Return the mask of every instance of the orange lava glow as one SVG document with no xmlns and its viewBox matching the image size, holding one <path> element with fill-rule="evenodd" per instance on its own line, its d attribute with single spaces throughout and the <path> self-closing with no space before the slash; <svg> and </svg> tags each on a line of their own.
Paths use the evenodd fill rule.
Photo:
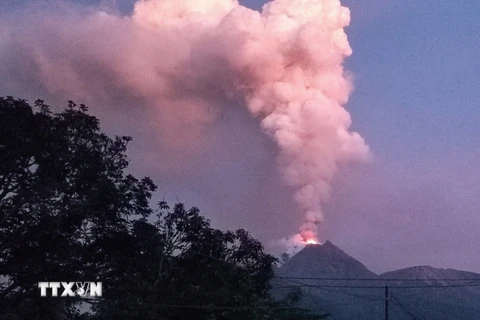
<svg viewBox="0 0 480 320">
<path fill-rule="evenodd" d="M 305 244 L 309 245 L 310 244 L 319 244 L 319 242 L 314 239 L 309 239 L 305 241 Z"/>
</svg>

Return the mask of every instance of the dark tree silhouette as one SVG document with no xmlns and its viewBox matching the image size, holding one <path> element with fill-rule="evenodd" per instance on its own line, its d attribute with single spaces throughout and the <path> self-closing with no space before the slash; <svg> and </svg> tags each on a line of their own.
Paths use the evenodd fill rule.
<svg viewBox="0 0 480 320">
<path fill-rule="evenodd" d="M 0 309 L 12 311 L 4 317 L 11 319 L 21 310 L 26 313 L 18 317 L 54 319 L 62 316 L 72 317 L 72 303 L 50 299 L 40 299 L 36 283 L 56 279 L 95 279 L 97 266 L 86 264 L 86 255 L 93 242 L 110 236 L 112 232 L 126 231 L 128 218 L 134 215 L 150 215 L 149 199 L 156 186 L 149 178 L 139 180 L 122 172 L 128 165 L 125 153 L 130 137 L 117 137 L 112 139 L 100 131 L 98 119 L 88 114 L 84 105 L 77 106 L 71 101 L 64 112 L 53 114 L 42 101 L 37 101 L 33 109 L 26 101 L 8 98 L 0 98 L 0 274 L 4 280 L 0 289 L 1 304 Z"/>
<path fill-rule="evenodd" d="M 161 202 L 156 213 L 150 208 L 149 201 L 156 187 L 150 178 L 138 179 L 124 173 L 128 163 L 125 152 L 130 137 L 110 138 L 100 130 L 98 119 L 88 113 L 87 107 L 69 102 L 67 109 L 60 113 L 52 113 L 47 105 L 38 100 L 32 108 L 26 101 L 9 97 L 0 99 L 0 319 L 265 319 L 318 319 L 293 306 L 298 302 L 298 296 L 279 302 L 270 297 L 270 284 L 276 259 L 265 252 L 260 242 L 254 239 L 244 230 L 222 232 L 213 228 L 196 207 L 186 210 L 182 204 L 176 204 L 171 210 L 165 202 Z M 38 286 L 40 281 L 103 281 L 103 296 L 93 299 L 77 297 L 61 298 L 40 297 Z M 90 305 L 90 313 L 79 314 L 79 303 Z"/>
<path fill-rule="evenodd" d="M 270 295 L 270 283 L 274 275 L 275 257 L 265 253 L 262 245 L 244 230 L 222 232 L 210 227 L 210 222 L 201 216 L 197 208 L 186 209 L 182 204 L 176 204 L 171 211 L 166 202 L 160 202 L 156 221 L 150 225 L 144 218 L 134 222 L 130 239 L 123 242 L 127 244 L 108 261 L 116 261 L 113 270 L 103 277 L 113 284 L 104 294 L 109 297 L 93 305 L 97 312 L 93 319 L 250 319 L 283 319 L 287 320 L 322 319 L 294 306 L 300 301 L 300 292 L 295 292 L 283 301 L 275 301 Z M 102 258 L 95 258 L 96 262 Z"/>
</svg>

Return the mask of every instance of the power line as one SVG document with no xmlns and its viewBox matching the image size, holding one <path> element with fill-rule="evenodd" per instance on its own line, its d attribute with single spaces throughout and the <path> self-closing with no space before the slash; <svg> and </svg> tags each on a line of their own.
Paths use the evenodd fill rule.
<svg viewBox="0 0 480 320">
<path fill-rule="evenodd" d="M 286 286 L 274 287 L 277 289 L 297 288 L 299 288 L 306 287 L 322 289 L 323 288 L 346 288 L 365 289 L 373 289 L 384 288 L 384 286 L 358 286 L 338 285 L 317 285 L 299 284 L 301 285 L 296 285 Z"/>
<path fill-rule="evenodd" d="M 194 305 L 185 305 L 169 304 L 147 303 L 142 303 L 142 304 L 161 307 L 168 308 L 192 309 L 203 309 L 232 310 L 237 309 L 246 310 L 256 310 L 260 309 L 267 310 L 296 309 L 300 309 L 293 307 L 280 307 L 258 306 L 216 306 Z"/>
<path fill-rule="evenodd" d="M 404 286 L 391 286 L 391 288 L 432 288 L 455 287 L 473 287 L 480 286 L 480 283 L 474 284 L 470 282 L 475 281 L 480 281 L 480 278 L 447 278 L 441 279 L 423 278 L 407 279 L 391 278 L 387 279 L 369 278 L 335 278 L 303 277 L 299 277 L 277 276 L 273 275 L 274 278 L 282 280 L 317 280 L 328 281 L 332 280 L 337 281 L 395 281 L 399 282 L 408 281 L 433 281 L 437 282 L 444 281 L 471 281 L 467 284 L 438 285 L 426 285 Z M 315 286 L 323 288 L 360 288 L 364 289 L 375 288 L 384 288 L 384 286 L 364 286 L 342 285 L 313 285 L 296 282 L 305 286 Z M 188 249 L 187 251 L 196 254 L 215 260 L 232 265 L 236 267 L 240 267 L 237 264 L 208 255 Z"/>
<path fill-rule="evenodd" d="M 440 278 L 436 279 L 430 278 L 416 278 L 412 279 L 390 278 L 386 279 L 376 278 L 344 278 L 334 277 L 330 278 L 326 277 L 300 277 L 280 276 L 276 276 L 276 278 L 286 279 L 303 280 L 308 280 L 331 281 L 387 281 L 480 281 L 480 278 Z"/>
<path fill-rule="evenodd" d="M 397 298 L 393 295 L 391 295 L 391 296 L 400 307 L 403 310 L 413 318 L 411 319 L 417 320 L 417 317 L 411 312 L 407 309 L 406 309 L 404 305 L 399 302 Z"/>
<path fill-rule="evenodd" d="M 295 286 L 294 285 L 290 286 L 276 287 L 279 288 L 297 288 L 302 287 L 325 288 L 340 288 L 361 289 L 377 289 L 384 288 L 384 286 L 367 286 L 357 285 L 359 286 L 351 285 L 318 285 L 303 284 Z M 475 284 L 471 284 L 449 285 L 429 285 L 407 286 L 389 286 L 390 288 L 405 289 L 415 289 L 438 288 L 445 288 L 468 287 L 480 287 L 480 283 Z"/>
<path fill-rule="evenodd" d="M 436 279 L 430 278 L 416 278 L 412 279 L 390 278 L 383 279 L 381 278 L 355 278 L 323 277 L 303 277 L 281 276 L 274 275 L 273 277 L 279 279 L 303 280 L 326 281 L 373 281 L 384 282 L 393 281 L 400 282 L 431 281 L 435 282 L 448 281 L 480 281 L 480 278 L 440 278 Z M 462 284 L 458 285 L 436 285 L 414 286 L 394 286 L 391 288 L 419 288 L 464 287 L 473 287 L 480 286 L 480 284 L 473 285 L 469 284 Z M 241 266 L 233 262 L 228 261 L 205 254 L 191 250 L 189 247 L 185 252 L 189 252 L 237 267 L 241 267 Z M 334 287 L 343 288 L 384 288 L 384 286 L 353 286 L 321 285 L 322 288 Z M 155 238 L 157 235 L 148 236 L 137 234 L 134 236 L 151 239 Z M 76 212 L 68 212 L 67 214 L 79 215 L 84 216 L 83 214 Z M 128 250 L 128 248 L 120 251 L 121 252 Z"/>
<path fill-rule="evenodd" d="M 432 285 L 397 286 L 390 286 L 390 288 L 407 289 L 441 288 L 468 287 L 476 287 L 480 286 L 480 283 L 473 284 L 472 281 L 480 281 L 480 278 L 446 278 L 442 279 L 422 278 L 409 279 L 391 278 L 386 279 L 372 278 L 345 278 L 309 277 L 299 277 L 277 276 L 274 275 L 273 278 L 293 281 L 293 280 L 338 281 L 394 281 L 401 282 L 406 281 L 410 282 L 419 281 L 437 281 L 435 282 L 444 281 L 470 281 L 469 284 Z M 373 289 L 384 288 L 384 286 L 354 285 L 313 285 L 297 282 L 301 286 L 290 286 L 290 288 L 302 287 L 321 288 L 339 288 L 362 289 Z M 237 267 L 241 267 L 241 266 L 233 262 L 228 261 L 195 251 L 189 248 L 184 252 L 189 252 Z M 154 238 L 156 235 L 151 236 L 135 235 L 146 238 Z M 287 288 L 287 286 L 283 287 L 276 287 L 279 288 Z"/>
<path fill-rule="evenodd" d="M 412 289 L 429 288 L 441 288 L 464 287 L 475 287 L 480 286 L 480 283 L 472 284 L 472 281 L 480 281 L 480 278 L 477 279 L 473 278 L 457 278 L 435 279 L 426 278 L 404 279 L 395 279 L 391 278 L 389 279 L 367 278 L 330 278 L 296 277 L 275 276 L 274 274 L 273 278 L 284 280 L 289 280 L 290 282 L 294 282 L 302 286 L 291 286 L 292 288 L 306 286 L 306 287 L 327 288 L 344 288 L 367 289 L 371 289 L 384 288 L 384 286 L 364 286 L 342 285 L 312 285 L 293 281 L 296 280 L 322 280 L 329 281 L 327 280 L 348 281 L 400 281 L 398 282 L 405 281 L 470 281 L 470 283 L 466 284 L 437 285 L 426 285 L 404 286 L 389 286 L 392 288 Z M 199 255 L 224 263 L 237 267 L 241 267 L 235 263 L 234 263 L 214 257 L 209 255 L 194 251 L 189 248 L 185 251 Z"/>
<path fill-rule="evenodd" d="M 440 302 L 436 300 L 435 301 L 427 298 L 426 299 L 423 293 L 417 293 L 419 292 L 411 294 L 406 295 L 402 295 L 402 298 L 408 298 L 413 296 L 417 296 L 416 297 L 415 299 L 419 299 L 427 303 L 438 305 L 443 305 L 449 307 L 461 309 L 478 312 L 479 312 L 480 315 L 480 309 L 463 306 L 455 304 L 446 303 L 444 302 Z"/>
<path fill-rule="evenodd" d="M 435 288 L 449 288 L 468 287 L 480 287 L 480 283 L 471 283 L 467 284 L 460 284 L 440 285 L 429 285 L 409 286 L 392 286 L 391 288 L 411 289 L 416 289 Z"/>
<path fill-rule="evenodd" d="M 313 289 L 318 289 L 324 291 L 331 292 L 357 298 L 366 299 L 377 303 L 382 302 L 382 301 L 383 300 L 378 297 L 374 297 L 356 294 L 342 291 L 340 291 L 324 288 L 313 287 Z M 350 301 L 351 302 L 343 302 L 331 304 L 326 305 L 328 304 L 323 303 L 322 305 L 316 305 L 319 307 L 324 309 L 328 309 L 333 307 L 353 305 L 357 304 L 357 302 L 353 301 L 354 302 Z M 303 284 L 293 280 L 281 279 L 279 280 Z M 302 286 L 285 286 L 285 288 L 291 287 L 295 287 L 297 288 Z M 281 287 L 279 287 L 275 287 L 272 289 L 277 289 Z"/>
<path fill-rule="evenodd" d="M 145 305 L 154 306 L 166 308 L 191 309 L 202 309 L 209 310 L 207 309 L 226 310 L 288 310 L 293 310 L 297 309 L 298 310 L 303 308 L 292 307 L 290 306 L 222 306 L 200 305 L 195 305 L 173 304 L 165 304 L 149 302 L 142 302 L 138 304 Z M 102 298 L 102 300 L 107 300 L 116 301 L 116 299 Z M 82 300 L 83 302 L 90 303 L 89 301 Z"/>
<path fill-rule="evenodd" d="M 296 283 L 301 285 L 299 286 L 289 286 L 292 288 L 311 287 L 309 288 L 320 289 L 326 291 L 342 294 L 359 298 L 378 301 L 378 298 L 369 296 L 362 295 L 351 293 L 333 290 L 322 287 L 314 286 L 316 285 L 310 285 L 295 281 L 296 280 L 291 280 L 283 279 L 283 281 L 286 281 Z M 287 289 L 288 286 L 283 287 Z M 280 287 L 277 287 L 273 289 L 277 289 Z"/>
</svg>

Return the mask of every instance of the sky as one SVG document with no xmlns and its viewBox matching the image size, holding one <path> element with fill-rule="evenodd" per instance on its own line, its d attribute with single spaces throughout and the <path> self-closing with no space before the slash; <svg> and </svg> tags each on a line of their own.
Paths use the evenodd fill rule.
<svg viewBox="0 0 480 320">
<path fill-rule="evenodd" d="M 480 236 L 480 170 L 477 164 L 480 157 L 480 90 L 480 63 L 478 59 L 480 48 L 480 22 L 477 17 L 480 7 L 479 1 L 345 0 L 341 3 L 351 10 L 351 24 L 345 29 L 353 54 L 346 59 L 345 66 L 352 74 L 354 89 L 346 106 L 352 118 L 352 130 L 360 133 L 369 146 L 374 160 L 346 165 L 339 168 L 332 183 L 331 199 L 323 208 L 325 218 L 320 227 L 320 241 L 329 240 L 377 273 L 415 265 L 428 265 L 480 272 L 480 257 L 477 253 Z M 26 58 L 29 53 L 18 48 L 14 51 L 4 45 L 0 47 L 0 96 L 11 95 L 30 99 L 41 98 L 53 105 L 60 105 L 72 98 L 79 102 L 84 99 L 109 133 L 133 135 L 134 140 L 129 151 L 132 173 L 151 176 L 160 187 L 155 200 L 163 198 L 199 207 L 216 228 L 247 229 L 268 246 L 272 241 L 295 233 L 302 219 L 292 199 L 292 189 L 285 185 L 275 164 L 278 148 L 270 138 L 261 132 L 258 120 L 232 102 L 232 106 L 221 111 L 218 121 L 201 133 L 194 152 L 184 152 L 181 146 L 173 147 L 159 140 L 163 132 L 152 127 L 152 122 L 161 121 L 147 108 L 133 107 L 143 102 L 138 97 L 126 94 L 112 85 L 113 97 L 103 99 L 100 91 L 87 98 L 89 86 L 84 89 L 84 95 L 66 90 L 52 91 L 48 85 L 30 75 L 35 66 Z M 16 21 L 1 25 L 19 29 L 18 34 L 34 41 L 36 36 L 29 34 L 27 9 L 36 3 L 32 0 L 12 1 L 0 2 L 0 17 L 9 17 Z M 71 0 L 67 7 L 74 11 L 103 9 L 129 16 L 133 7 L 133 0 L 104 1 L 86 0 Z M 264 1 L 246 0 L 240 4 L 260 11 Z M 44 15 L 53 21 L 58 18 L 54 11 Z M 72 26 L 64 25 L 65 34 L 78 22 L 73 19 Z M 37 44 L 55 48 L 56 42 Z M 103 45 L 93 39 L 90 48 Z M 0 29 L 0 45 L 4 33 Z M 98 66 L 98 72 L 108 73 Z"/>
</svg>

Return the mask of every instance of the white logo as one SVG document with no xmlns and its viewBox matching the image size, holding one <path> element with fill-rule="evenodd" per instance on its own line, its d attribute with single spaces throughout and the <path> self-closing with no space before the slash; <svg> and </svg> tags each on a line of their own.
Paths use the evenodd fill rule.
<svg viewBox="0 0 480 320">
<path fill-rule="evenodd" d="M 60 296 L 63 297 L 72 297 L 76 296 L 87 297 L 102 297 L 102 282 L 38 282 L 38 288 L 40 288 L 40 293 L 41 297 L 47 297 L 47 289 L 50 288 L 52 297 L 58 297 L 59 292 L 59 288 L 63 287 L 63 291 Z"/>
</svg>

